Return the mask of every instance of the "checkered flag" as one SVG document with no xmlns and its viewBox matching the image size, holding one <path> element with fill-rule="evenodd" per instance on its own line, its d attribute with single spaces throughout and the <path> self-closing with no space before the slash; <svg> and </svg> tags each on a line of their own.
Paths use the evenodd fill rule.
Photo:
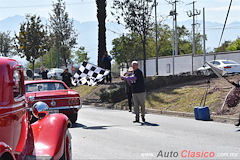
<svg viewBox="0 0 240 160">
<path fill-rule="evenodd" d="M 93 86 L 98 83 L 96 82 L 101 82 L 104 78 L 105 76 L 109 74 L 110 71 L 106 69 L 104 69 L 88 62 L 83 62 L 78 71 L 74 74 L 73 79 L 73 83 L 75 86 L 80 85 L 86 85 Z"/>
</svg>

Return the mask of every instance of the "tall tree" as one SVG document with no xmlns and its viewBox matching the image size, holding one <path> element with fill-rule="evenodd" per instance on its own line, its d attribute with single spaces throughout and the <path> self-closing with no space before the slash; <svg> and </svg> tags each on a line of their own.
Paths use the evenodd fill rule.
<svg viewBox="0 0 240 160">
<path fill-rule="evenodd" d="M 111 53 L 113 57 L 117 63 L 118 64 L 124 63 L 127 64 L 127 68 L 133 59 L 143 58 L 143 56 L 138 53 L 141 53 L 142 47 L 140 47 L 141 45 L 141 41 L 140 37 L 135 34 L 125 34 L 127 35 L 123 35 L 118 38 L 117 38 L 112 41 L 113 49 L 112 47 Z"/>
<path fill-rule="evenodd" d="M 26 15 L 26 22 L 21 23 L 19 35 L 15 35 L 16 37 L 16 41 L 15 45 L 19 55 L 23 58 L 24 57 L 26 57 L 26 60 L 30 62 L 33 66 L 32 70 L 34 73 L 34 66 L 36 59 L 37 59 L 42 56 L 47 52 L 49 48 L 49 43 L 48 45 L 49 39 L 47 38 L 49 38 L 43 24 L 41 24 L 41 20 L 39 16 L 33 15 L 34 16 L 28 15 Z"/>
<path fill-rule="evenodd" d="M 157 51 L 159 56 L 168 56 L 172 54 L 172 32 L 169 26 L 165 24 L 162 24 L 162 22 L 159 22 L 157 30 L 158 34 L 158 46 L 162 46 L 160 47 L 158 47 L 158 51 Z M 156 40 L 155 42 L 156 37 L 156 33 L 154 29 L 150 29 L 150 37 L 147 39 L 150 39 L 146 42 L 148 42 L 148 53 L 149 57 L 155 57 L 156 55 Z"/>
<path fill-rule="evenodd" d="M 103 64 L 101 60 L 106 50 L 106 22 L 105 24 L 106 16 L 106 0 L 96 0 L 97 10 L 98 27 L 98 66 L 103 67 Z"/>
<path fill-rule="evenodd" d="M 83 62 L 84 61 L 89 61 L 90 58 L 86 55 L 89 53 L 85 51 L 85 47 L 81 47 L 83 46 L 79 47 L 79 49 L 75 52 L 76 56 L 76 60 L 75 58 L 74 62 L 79 64 Z"/>
<path fill-rule="evenodd" d="M 69 15 L 66 11 L 66 6 L 63 0 L 57 0 L 57 2 L 52 4 L 53 8 L 53 13 L 50 17 L 50 25 L 52 42 L 54 46 L 55 47 L 56 47 L 58 51 L 57 56 L 57 67 L 59 68 L 61 64 L 59 63 L 63 62 L 63 63 L 67 68 L 67 66 L 70 61 L 71 53 L 71 49 L 77 44 L 76 40 L 77 36 L 77 34 L 73 27 L 73 20 L 69 20 Z"/>
<path fill-rule="evenodd" d="M 120 21 L 121 16 L 126 24 L 125 27 L 129 29 L 130 29 L 131 32 L 138 34 L 141 38 L 143 49 L 144 70 L 144 76 L 146 79 L 146 54 L 147 56 L 146 49 L 146 45 L 147 37 L 149 33 L 150 29 L 153 25 L 153 23 L 151 20 L 151 16 L 154 5 L 153 1 L 151 0 L 137 0 L 139 1 L 131 0 L 114 0 L 113 3 L 113 8 L 116 9 L 116 14 L 112 13 L 117 16 L 116 17 L 117 21 L 121 22 Z"/>
<path fill-rule="evenodd" d="M 12 57 L 14 55 L 13 46 L 14 38 L 10 36 L 10 31 L 6 32 L 8 33 L 2 32 L 0 32 L 0 55 L 3 56 L 8 57 Z"/>
</svg>

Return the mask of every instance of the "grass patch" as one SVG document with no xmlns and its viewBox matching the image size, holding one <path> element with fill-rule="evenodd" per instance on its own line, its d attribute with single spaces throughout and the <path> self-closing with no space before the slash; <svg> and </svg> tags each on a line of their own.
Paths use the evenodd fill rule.
<svg viewBox="0 0 240 160">
<path fill-rule="evenodd" d="M 79 93 L 81 97 L 85 97 L 89 94 L 96 88 L 99 86 L 90 86 L 82 85 L 80 86 L 79 86 L 73 89 L 75 90 Z"/>
<path fill-rule="evenodd" d="M 146 107 L 151 108 L 173 111 L 188 112 L 193 112 L 193 110 L 195 106 L 199 106 L 203 95 L 206 90 L 205 88 L 195 88 L 189 87 L 189 88 L 163 89 L 148 94 L 146 101 Z M 207 97 L 205 105 L 211 107 L 211 104 L 213 104 L 217 102 L 221 96 L 222 90 L 217 91 L 207 95 Z"/>
</svg>

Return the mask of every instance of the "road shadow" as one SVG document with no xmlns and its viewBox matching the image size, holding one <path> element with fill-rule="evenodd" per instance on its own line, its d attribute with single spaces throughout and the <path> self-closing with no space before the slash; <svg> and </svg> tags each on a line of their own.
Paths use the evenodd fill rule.
<svg viewBox="0 0 240 160">
<path fill-rule="evenodd" d="M 161 126 L 158 124 L 149 122 L 148 122 L 141 123 L 141 126 L 154 126 L 152 127 Z"/>
<path fill-rule="evenodd" d="M 91 126 L 89 127 L 80 123 L 74 123 L 72 126 L 72 128 L 80 128 L 94 130 L 104 130 L 110 127 L 113 127 L 111 126 Z"/>
<path fill-rule="evenodd" d="M 240 127 L 239 129 L 234 132 L 240 132 Z"/>
<path fill-rule="evenodd" d="M 98 130 L 104 130 L 112 126 L 92 126 L 90 127 L 86 127 L 82 129 Z"/>
<path fill-rule="evenodd" d="M 80 123 L 76 123 L 72 124 L 72 127 L 70 128 L 83 128 L 87 127 L 87 126 Z"/>
</svg>

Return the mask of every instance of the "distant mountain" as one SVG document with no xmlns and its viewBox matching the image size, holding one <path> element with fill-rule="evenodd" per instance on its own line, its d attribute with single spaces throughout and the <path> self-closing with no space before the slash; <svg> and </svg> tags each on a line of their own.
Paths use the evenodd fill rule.
<svg viewBox="0 0 240 160">
<path fill-rule="evenodd" d="M 81 24 L 78 20 L 74 20 L 74 27 L 77 31 L 79 35 L 78 36 L 78 47 L 83 45 L 88 53 L 89 57 L 91 57 L 90 61 L 95 64 L 97 63 L 98 43 L 98 22 L 96 21 L 82 22 Z M 206 28 L 206 33 L 207 37 L 206 46 L 207 50 L 211 50 L 217 47 L 219 42 L 223 26 L 224 25 L 220 23 L 205 21 Z M 20 23 L 25 22 L 25 17 L 17 15 L 16 16 L 10 17 L 0 21 L 0 31 L 11 31 L 11 34 L 14 35 L 14 33 L 19 32 L 20 27 Z M 106 22 L 107 49 L 109 52 L 112 48 L 112 40 L 118 37 L 122 34 L 127 32 L 124 27 L 115 23 L 110 22 Z M 230 40 L 232 41 L 237 39 L 240 35 L 240 22 L 234 22 L 227 25 L 223 36 L 222 43 L 226 40 Z M 189 21 L 184 21 L 178 22 L 179 26 L 183 25 L 190 30 L 192 26 L 192 20 L 187 20 Z M 203 29 L 201 20 L 196 23 L 201 24 L 196 26 L 196 31 L 202 33 Z M 172 20 L 168 20 L 163 23 L 165 23 L 172 27 Z M 46 18 L 42 18 L 43 25 L 46 23 Z"/>
<path fill-rule="evenodd" d="M 79 21 L 75 20 L 74 21 L 74 27 L 77 31 L 78 35 L 78 47 L 83 46 L 84 46 L 86 51 L 88 52 L 88 56 L 92 59 L 89 61 L 95 64 L 97 63 L 98 45 L 98 22 L 96 21 L 92 21 L 80 23 Z M 0 31 L 3 32 L 11 31 L 11 36 L 14 36 L 15 33 L 19 32 L 20 28 L 20 24 L 25 21 L 25 17 L 17 15 L 16 16 L 10 17 L 1 21 L 0 22 Z M 114 32 L 119 32 L 121 35 L 124 31 L 125 33 L 124 27 L 119 25 L 116 23 L 106 23 L 106 39 L 107 47 L 108 51 L 110 51 L 112 47 L 112 40 L 120 36 Z M 46 22 L 46 18 L 42 18 L 42 23 L 45 24 Z"/>
<path fill-rule="evenodd" d="M 11 34 L 15 34 L 13 33 L 19 31 L 20 26 L 20 22 L 21 23 L 23 22 L 25 18 L 23 16 L 15 15 L 17 16 L 9 17 L 1 21 L 0 22 L 0 29 L 1 33 L 3 30 L 4 32 L 11 31 Z"/>
<path fill-rule="evenodd" d="M 14 35 L 14 33 L 19 31 L 20 29 L 20 24 L 24 22 L 25 21 L 25 17 L 19 15 L 15 15 L 17 16 L 9 17 L 1 21 L 0 22 L 0 31 L 11 31 L 11 34 Z M 46 22 L 46 18 L 41 18 L 43 24 L 47 23 Z"/>
</svg>

